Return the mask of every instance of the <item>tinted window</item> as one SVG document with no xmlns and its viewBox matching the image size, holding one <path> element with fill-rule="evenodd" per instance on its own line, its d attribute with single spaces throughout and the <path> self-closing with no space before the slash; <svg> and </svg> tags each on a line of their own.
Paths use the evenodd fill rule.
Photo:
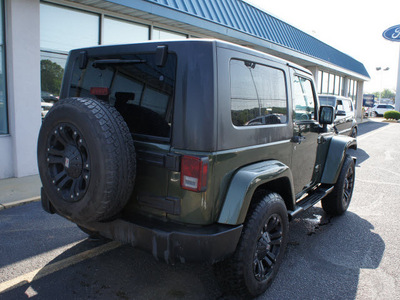
<svg viewBox="0 0 400 300">
<path fill-rule="evenodd" d="M 88 97 L 108 101 L 111 105 L 115 106 L 124 118 L 133 133 L 157 136 L 160 137 L 169 137 L 172 115 L 172 100 L 174 92 L 176 65 L 176 56 L 169 53 L 167 61 L 164 67 L 159 67 L 155 65 L 155 54 L 136 54 L 117 57 L 97 58 L 90 58 L 86 69 L 82 71 L 76 63 L 70 88 L 70 96 L 79 97 Z M 96 92 L 93 92 L 92 88 L 100 88 L 106 91 L 106 95 L 102 96 L 96 96 Z M 112 59 L 121 61 L 121 63 L 106 63 Z M 122 61 L 130 61 L 128 64 Z"/>
<path fill-rule="evenodd" d="M 314 95 L 311 81 L 305 78 L 297 76 L 294 76 L 293 90 L 294 120 L 298 120 L 301 121 L 314 119 L 315 113 Z"/>
<path fill-rule="evenodd" d="M 326 106 L 331 106 L 335 107 L 335 98 L 321 97 L 319 97 L 320 103 L 321 105 Z"/>
<path fill-rule="evenodd" d="M 231 60 L 230 65 L 231 91 L 231 109 L 232 123 L 236 126 L 250 126 L 276 124 L 287 123 L 287 100 L 285 76 L 283 71 L 278 69 L 250 62 L 238 60 Z"/>
</svg>

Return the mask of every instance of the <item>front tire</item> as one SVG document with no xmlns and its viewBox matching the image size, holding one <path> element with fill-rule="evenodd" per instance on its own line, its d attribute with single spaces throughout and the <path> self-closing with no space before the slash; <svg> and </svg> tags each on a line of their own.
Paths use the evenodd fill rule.
<svg viewBox="0 0 400 300">
<path fill-rule="evenodd" d="M 242 298 L 249 298 L 259 295 L 267 290 L 277 273 L 282 262 L 288 239 L 288 231 L 289 225 L 287 212 L 285 204 L 281 196 L 275 193 L 268 193 L 264 192 L 258 192 L 254 199 L 243 228 L 241 239 L 233 256 L 226 260 L 215 265 L 214 266 L 215 273 L 222 287 L 227 293 L 236 295 Z"/>
<path fill-rule="evenodd" d="M 348 208 L 351 200 L 354 187 L 355 177 L 355 166 L 354 161 L 351 156 L 347 154 L 344 161 L 342 168 L 337 181 L 335 185 L 334 189 L 329 195 L 322 199 L 322 207 L 327 214 L 335 216 L 343 214 Z"/>
</svg>

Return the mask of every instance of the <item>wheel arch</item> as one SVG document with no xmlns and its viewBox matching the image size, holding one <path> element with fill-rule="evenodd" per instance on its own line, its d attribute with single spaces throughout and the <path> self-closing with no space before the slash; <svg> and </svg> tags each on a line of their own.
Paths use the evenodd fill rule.
<svg viewBox="0 0 400 300">
<path fill-rule="evenodd" d="M 294 191 L 292 174 L 289 167 L 282 163 L 276 160 L 270 160 L 257 163 L 239 169 L 234 175 L 227 192 L 224 203 L 219 216 L 218 223 L 234 225 L 240 224 L 244 222 L 254 194 L 261 189 L 280 194 L 286 205 L 288 211 L 294 208 Z"/>
<path fill-rule="evenodd" d="M 323 172 L 321 178 L 321 183 L 326 184 L 335 184 L 338 178 L 340 172 L 342 168 L 348 149 L 357 149 L 357 142 L 355 138 L 344 136 L 338 136 L 333 136 L 330 142 L 329 148 L 325 163 Z"/>
</svg>

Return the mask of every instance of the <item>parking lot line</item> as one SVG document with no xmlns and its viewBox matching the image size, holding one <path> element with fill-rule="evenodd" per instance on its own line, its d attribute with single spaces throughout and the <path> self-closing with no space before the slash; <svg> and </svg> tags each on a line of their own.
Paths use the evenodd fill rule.
<svg viewBox="0 0 400 300">
<path fill-rule="evenodd" d="M 40 279 L 55 272 L 59 271 L 73 265 L 88 259 L 92 258 L 109 251 L 118 248 L 121 244 L 121 243 L 114 241 L 108 243 L 92 249 L 83 252 L 54 263 L 47 265 L 43 268 L 39 268 L 35 270 L 17 277 L 8 281 L 0 283 L 0 294 L 13 289 Z"/>
</svg>

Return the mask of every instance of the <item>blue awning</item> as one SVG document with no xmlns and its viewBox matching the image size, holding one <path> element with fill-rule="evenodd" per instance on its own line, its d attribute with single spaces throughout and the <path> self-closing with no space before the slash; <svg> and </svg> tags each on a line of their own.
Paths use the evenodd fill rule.
<svg viewBox="0 0 400 300">
<path fill-rule="evenodd" d="M 210 31 L 235 36 L 237 32 L 254 37 L 251 43 L 264 47 L 263 43 L 267 42 L 328 63 L 360 75 L 366 79 L 371 78 L 363 64 L 355 59 L 285 22 L 241 0 L 137 0 L 133 1 L 129 0 L 107 0 L 111 2 L 135 9 L 139 9 L 146 13 L 174 20 L 183 23 L 204 28 Z"/>
</svg>

